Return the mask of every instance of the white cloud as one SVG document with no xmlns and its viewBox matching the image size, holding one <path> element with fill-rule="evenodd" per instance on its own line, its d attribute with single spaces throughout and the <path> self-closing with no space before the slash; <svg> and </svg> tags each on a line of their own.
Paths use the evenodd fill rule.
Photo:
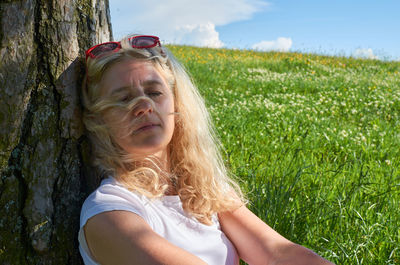
<svg viewBox="0 0 400 265">
<path fill-rule="evenodd" d="M 291 38 L 280 37 L 276 39 L 278 40 L 268 41 L 262 41 L 253 45 L 252 48 L 252 49 L 262 51 L 272 51 L 270 50 L 285 52 L 289 51 L 293 43 Z"/>
<path fill-rule="evenodd" d="M 374 53 L 372 49 L 370 48 L 366 49 L 356 49 L 353 55 L 353 56 L 357 58 L 372 59 L 378 59 L 378 56 L 374 55 Z"/>
<path fill-rule="evenodd" d="M 211 23 L 206 24 L 190 25 L 183 26 L 177 28 L 176 35 L 180 35 L 179 39 L 175 39 L 179 43 L 184 43 L 188 45 L 201 46 L 216 48 L 219 48 L 225 45 L 222 42 L 219 38 L 219 33 L 215 29 L 215 25 Z"/>
<path fill-rule="evenodd" d="M 219 47 L 224 46 L 215 27 L 228 24 L 235 21 L 245 20 L 251 18 L 254 13 L 263 9 L 269 4 L 263 0 L 193 0 L 189 1 L 181 0 L 173 0 L 163 1 L 157 0 L 135 1 L 110 0 L 111 15 L 114 35 L 114 39 L 119 39 L 123 36 L 130 33 L 142 33 L 158 35 L 165 42 L 200 46 Z"/>
</svg>

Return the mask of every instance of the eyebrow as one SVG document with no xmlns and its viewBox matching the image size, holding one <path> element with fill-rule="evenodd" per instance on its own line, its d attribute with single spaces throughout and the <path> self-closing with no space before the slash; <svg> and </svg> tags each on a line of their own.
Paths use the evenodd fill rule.
<svg viewBox="0 0 400 265">
<path fill-rule="evenodd" d="M 154 85 L 162 85 L 162 82 L 159 80 L 155 79 L 151 79 L 143 82 L 143 87 L 146 87 Z M 118 94 L 119 93 L 125 90 L 130 88 L 130 86 L 123 86 L 118 88 L 117 88 L 112 91 L 110 95 Z"/>
<path fill-rule="evenodd" d="M 160 85 L 164 84 L 160 81 L 162 80 L 155 79 L 152 79 L 145 81 L 143 84 L 144 87 L 147 87 L 153 85 Z"/>
<path fill-rule="evenodd" d="M 122 86 L 124 87 L 120 87 L 112 91 L 110 95 L 113 96 L 111 95 L 117 94 L 124 91 L 125 90 L 131 87 L 127 86 Z"/>
</svg>

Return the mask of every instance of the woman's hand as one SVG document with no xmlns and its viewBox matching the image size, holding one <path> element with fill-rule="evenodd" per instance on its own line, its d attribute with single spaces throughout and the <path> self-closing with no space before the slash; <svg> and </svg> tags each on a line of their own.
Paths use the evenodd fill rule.
<svg viewBox="0 0 400 265">
<path fill-rule="evenodd" d="M 310 250 L 294 243 L 288 240 L 279 234 L 270 227 L 244 206 L 232 212 L 219 213 L 219 220 L 223 231 L 235 246 L 241 259 L 251 265 L 266 264 L 288 264 L 324 265 L 333 264 L 319 256 Z"/>
<path fill-rule="evenodd" d="M 120 265 L 133 264 L 147 264 L 152 265 L 159 264 L 204 265 L 206 263 L 194 255 L 172 244 L 154 232 L 142 217 L 131 212 L 117 210 L 119 211 L 111 211 L 98 214 L 89 219 L 84 228 L 87 243 L 92 255 L 100 264 Z"/>
</svg>

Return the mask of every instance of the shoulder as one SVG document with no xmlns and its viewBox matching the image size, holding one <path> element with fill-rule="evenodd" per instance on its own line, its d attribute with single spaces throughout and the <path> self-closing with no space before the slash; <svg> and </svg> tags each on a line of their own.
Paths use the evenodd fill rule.
<svg viewBox="0 0 400 265">
<path fill-rule="evenodd" d="M 112 211 L 102 212 L 88 219 L 84 227 L 85 237 L 91 253 L 96 259 L 105 263 L 106 260 L 116 262 L 115 257 L 121 257 L 121 249 L 128 244 L 129 244 L 130 239 L 125 236 L 131 233 L 135 235 L 143 233 L 148 233 L 150 230 L 147 224 L 137 215 L 124 211 L 116 210 L 118 211 Z M 114 254 L 112 258 L 110 254 Z M 130 242 L 135 244 L 135 241 Z M 104 254 L 109 253 L 109 256 Z"/>
<path fill-rule="evenodd" d="M 112 211 L 99 214 L 89 220 L 85 227 L 86 238 L 91 252 L 98 261 L 102 264 L 188 264 L 199 265 L 205 263 L 192 254 L 172 244 L 153 231 L 149 225 L 139 216 L 126 211 Z"/>
<path fill-rule="evenodd" d="M 119 210 L 129 211 L 137 214 L 146 219 L 146 214 L 144 206 L 147 200 L 146 200 L 145 196 L 132 192 L 127 189 L 119 183 L 113 178 L 110 177 L 102 181 L 100 186 L 92 193 L 88 196 L 82 206 L 81 210 L 80 223 L 80 227 L 83 227 L 88 220 L 95 215 L 104 212 Z"/>
</svg>

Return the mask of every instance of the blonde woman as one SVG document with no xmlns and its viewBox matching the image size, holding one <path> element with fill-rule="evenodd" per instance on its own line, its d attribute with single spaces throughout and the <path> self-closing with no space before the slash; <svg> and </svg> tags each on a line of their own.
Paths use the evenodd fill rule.
<svg viewBox="0 0 400 265">
<path fill-rule="evenodd" d="M 246 208 L 244 199 L 237 184 L 229 178 L 218 149 L 219 144 L 214 134 L 209 115 L 201 97 L 183 68 L 155 36 L 134 35 L 119 42 L 107 42 L 92 47 L 86 53 L 86 75 L 83 88 L 84 123 L 94 150 L 94 163 L 105 174 L 101 184 L 86 200 L 82 208 L 79 236 L 80 250 L 85 264 L 212 264 L 216 265 L 238 264 L 240 258 L 250 264 L 331 264 L 311 251 L 289 241 L 278 234 Z"/>
</svg>

